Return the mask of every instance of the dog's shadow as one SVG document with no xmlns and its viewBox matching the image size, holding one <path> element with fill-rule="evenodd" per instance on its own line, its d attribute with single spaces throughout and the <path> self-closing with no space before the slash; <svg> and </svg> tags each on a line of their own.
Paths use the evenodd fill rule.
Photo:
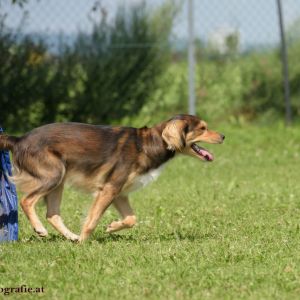
<svg viewBox="0 0 300 300">
<path fill-rule="evenodd" d="M 172 232 L 169 233 L 159 234 L 141 235 L 143 236 L 131 234 L 130 235 L 122 234 L 109 234 L 99 236 L 95 238 L 95 242 L 96 241 L 103 244 L 114 242 L 141 242 L 145 241 L 149 242 L 154 241 L 152 242 L 163 241 L 190 241 L 190 242 L 203 240 L 213 238 L 213 234 L 209 233 L 192 233 Z"/>
<path fill-rule="evenodd" d="M 20 242 L 25 243 L 44 243 L 55 242 L 59 242 L 66 241 L 66 240 L 63 236 L 54 234 L 50 234 L 46 237 L 40 237 L 35 234 L 31 234 L 33 235 L 23 237 L 20 239 L 19 240 Z"/>
<path fill-rule="evenodd" d="M 213 234 L 209 233 L 185 233 L 178 231 L 174 232 L 157 234 L 153 233 L 148 235 L 132 234 L 113 234 L 101 233 L 96 236 L 92 237 L 86 242 L 91 243 L 98 243 L 105 244 L 123 242 L 128 242 L 137 243 L 153 241 L 153 242 L 162 241 L 190 241 L 190 242 L 203 240 L 213 238 Z M 54 234 L 50 234 L 45 238 L 40 237 L 33 235 L 19 239 L 23 243 L 50 243 L 67 242 L 76 244 L 76 242 L 68 241 L 60 235 Z"/>
<path fill-rule="evenodd" d="M 95 242 L 96 241 L 102 244 L 114 242 L 127 241 L 133 242 L 134 241 L 138 241 L 138 238 L 134 237 L 133 235 L 117 234 L 104 234 L 106 235 L 102 235 L 95 238 Z"/>
</svg>

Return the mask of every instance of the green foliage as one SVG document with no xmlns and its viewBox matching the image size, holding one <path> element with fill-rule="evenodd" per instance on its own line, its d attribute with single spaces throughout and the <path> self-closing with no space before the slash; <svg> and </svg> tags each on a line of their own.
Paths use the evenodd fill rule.
<svg viewBox="0 0 300 300">
<path fill-rule="evenodd" d="M 108 23 L 104 13 L 100 23 L 94 23 L 93 31 L 91 35 L 79 33 L 73 46 L 60 45 L 58 54 L 48 53 L 44 42 L 33 43 L 31 36 L 18 42 L 18 36 L 8 32 L 3 23 L 0 32 L 1 46 L 0 69 L 0 119 L 4 127 L 16 130 L 24 130 L 45 123 L 57 121 L 74 121 L 100 123 L 113 122 L 125 116 L 133 116 L 137 114 L 157 87 L 159 78 L 168 64 L 169 52 L 167 40 L 172 26 L 175 10 L 170 8 L 170 3 L 155 11 L 151 11 L 143 4 L 131 8 L 127 10 L 120 8 L 113 22 Z M 165 18 L 160 18 L 163 13 Z"/>
<path fill-rule="evenodd" d="M 211 118 L 218 120 L 246 121 L 250 121 L 259 119 L 267 121 L 272 121 L 279 118 L 283 118 L 285 111 L 285 107 L 283 87 L 282 68 L 280 58 L 280 54 L 278 50 L 271 50 L 269 51 L 245 55 L 238 58 L 221 60 L 206 60 L 199 65 L 198 106 L 203 113 Z M 299 79 L 300 71 L 299 65 L 296 58 L 300 48 L 300 44 L 294 44 L 289 47 L 290 73 L 290 77 L 292 108 L 294 117 L 299 116 L 299 112 L 300 106 L 298 101 L 300 89 L 296 83 Z"/>
<path fill-rule="evenodd" d="M 128 9 L 120 8 L 114 20 L 108 22 L 103 9 L 101 21 L 94 23 L 92 34 L 79 33 L 72 45 L 61 44 L 57 53 L 50 53 L 43 40 L 37 41 L 30 36 L 20 39 L 21 33 L 13 34 L 5 27 L 3 18 L 0 27 L 0 123 L 9 130 L 24 131 L 41 124 L 57 121 L 75 121 L 97 123 L 118 123 L 137 126 L 156 123 L 177 113 L 186 112 L 188 99 L 186 54 L 184 49 L 181 54 L 173 53 L 174 61 L 170 60 L 170 50 L 169 40 L 172 24 L 180 6 L 178 1 L 168 1 L 156 10 L 151 10 L 143 4 Z M 197 65 L 196 84 L 197 113 L 208 120 L 218 122 L 222 121 L 240 123 L 256 120 L 266 123 L 283 118 L 285 111 L 282 74 L 279 50 L 275 49 L 238 54 L 239 44 L 239 33 L 235 32 L 227 36 L 225 53 L 220 53 L 197 39 L 196 44 Z M 288 46 L 292 109 L 294 118 L 300 115 L 300 71 L 299 56 L 300 46 L 296 21 L 287 34 L 293 42 Z"/>
<path fill-rule="evenodd" d="M 284 119 L 285 108 L 282 73 L 282 68 L 279 50 L 269 50 L 269 51 L 247 54 L 240 56 L 215 57 L 211 58 L 203 55 L 198 56 L 196 75 L 196 87 L 197 113 L 205 119 L 216 122 L 226 121 L 224 122 L 242 123 L 257 120 L 262 123 L 269 123 L 277 120 Z M 173 114 L 186 111 L 188 98 L 187 89 L 187 64 L 183 62 L 172 63 L 161 80 L 161 87 L 154 92 L 152 97 L 153 101 L 145 104 L 136 120 L 141 124 L 141 120 L 147 120 L 159 121 L 159 118 L 165 118 Z M 300 48 L 300 43 L 295 43 L 289 47 L 291 99 L 294 119 L 300 115 L 300 65 L 298 61 L 298 55 Z"/>
<path fill-rule="evenodd" d="M 175 299 L 179 300 L 190 299 L 299 299 L 300 258 L 299 254 L 300 176 L 299 170 L 300 158 L 300 128 L 273 127 L 269 128 L 247 126 L 242 128 L 226 127 L 215 128 L 227 135 L 224 145 L 206 145 L 215 155 L 214 163 L 203 163 L 189 157 L 178 157 L 168 164 L 158 180 L 144 189 L 132 194 L 131 201 L 137 215 L 139 224 L 132 229 L 111 235 L 105 233 L 106 225 L 119 218 L 113 209 L 106 211 L 90 241 L 81 246 L 64 240 L 46 221 L 44 204 L 38 205 L 40 217 L 50 233 L 50 237 L 43 239 L 37 238 L 24 214 L 20 210 L 20 242 L 0 245 L 0 287 L 17 287 L 25 283 L 28 287 L 44 287 L 46 293 L 32 296 L 44 299 Z M 67 226 L 78 233 L 92 199 L 69 188 L 65 192 L 62 204 L 62 216 Z M 27 294 L 13 294 L 12 298 L 26 298 Z"/>
<path fill-rule="evenodd" d="M 1 33 L 0 52 L 0 116 L 1 124 L 7 128 L 11 128 L 22 129 L 26 128 L 29 122 L 33 124 L 39 124 L 41 120 L 41 114 L 43 110 L 44 104 L 41 100 L 45 92 L 43 88 L 47 77 L 47 72 L 46 65 L 50 66 L 48 62 L 41 64 L 44 59 L 46 51 L 42 43 L 34 45 L 30 39 L 24 39 L 21 45 L 14 42 L 14 37 L 11 33 L 6 33 L 2 24 L 0 29 Z"/>
</svg>

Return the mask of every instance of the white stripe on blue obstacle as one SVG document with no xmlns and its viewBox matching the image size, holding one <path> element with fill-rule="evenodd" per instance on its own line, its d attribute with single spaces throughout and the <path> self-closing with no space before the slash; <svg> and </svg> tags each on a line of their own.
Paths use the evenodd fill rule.
<svg viewBox="0 0 300 300">
<path fill-rule="evenodd" d="M 11 166 L 10 159 L 8 151 L 0 151 L 0 182 L 1 186 L 0 193 L 0 242 L 5 241 L 12 241 L 18 239 L 18 213 L 17 209 L 18 205 L 17 196 L 16 190 L 14 184 L 9 181 L 8 176 L 12 176 L 11 170 Z M 0 132 L 3 132 L 2 128 L 0 126 Z"/>
</svg>

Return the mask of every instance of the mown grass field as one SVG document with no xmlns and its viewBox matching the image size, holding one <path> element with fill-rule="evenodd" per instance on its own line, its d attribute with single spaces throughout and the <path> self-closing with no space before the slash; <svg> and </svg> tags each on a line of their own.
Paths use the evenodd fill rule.
<svg viewBox="0 0 300 300">
<path fill-rule="evenodd" d="M 43 240 L 35 236 L 23 214 L 20 211 L 20 239 L 19 243 L 0 244 L 0 287 L 16 287 L 25 283 L 28 287 L 44 287 L 45 293 L 31 296 L 49 299 L 299 299 L 300 289 L 300 127 L 288 128 L 275 127 L 269 128 L 244 127 L 240 128 L 227 127 L 223 130 L 226 135 L 226 142 L 222 145 L 211 145 L 207 146 L 215 155 L 215 162 L 205 164 L 189 157 L 178 157 L 167 166 L 158 181 L 131 196 L 132 203 L 139 218 L 139 225 L 128 231 L 112 235 L 105 234 L 105 225 L 118 217 L 112 209 L 108 210 L 90 240 L 81 246 L 61 239 L 49 225 L 50 237 Z M 81 224 L 91 200 L 88 196 L 69 188 L 65 192 L 62 211 L 66 224 L 75 232 L 79 232 Z M 45 208 L 42 204 L 38 206 L 40 215 L 44 218 Z M 29 294 L 12 294 L 10 298 L 23 298 Z"/>
</svg>

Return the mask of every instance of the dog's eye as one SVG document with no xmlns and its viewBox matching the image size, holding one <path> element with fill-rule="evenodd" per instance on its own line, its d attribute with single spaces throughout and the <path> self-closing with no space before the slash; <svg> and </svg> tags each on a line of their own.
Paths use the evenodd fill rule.
<svg viewBox="0 0 300 300">
<path fill-rule="evenodd" d="M 206 130 L 206 128 L 207 127 L 203 126 L 199 129 L 204 130 Z"/>
</svg>

